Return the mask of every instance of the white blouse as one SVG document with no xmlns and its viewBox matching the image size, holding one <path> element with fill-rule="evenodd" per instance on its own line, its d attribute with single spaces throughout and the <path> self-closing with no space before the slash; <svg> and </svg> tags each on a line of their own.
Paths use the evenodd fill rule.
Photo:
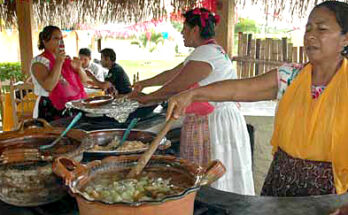
<svg viewBox="0 0 348 215">
<path fill-rule="evenodd" d="M 36 101 L 35 106 L 33 112 L 33 118 L 38 118 L 39 106 L 39 102 L 41 98 L 41 96 L 47 97 L 49 96 L 49 92 L 46 91 L 39 83 L 33 74 L 31 69 L 34 63 L 39 63 L 43 65 L 48 69 L 49 69 L 49 60 L 46 58 L 42 56 L 37 56 L 33 58 L 31 62 L 30 75 L 31 73 L 32 80 L 34 87 L 34 92 L 38 97 Z"/>
</svg>

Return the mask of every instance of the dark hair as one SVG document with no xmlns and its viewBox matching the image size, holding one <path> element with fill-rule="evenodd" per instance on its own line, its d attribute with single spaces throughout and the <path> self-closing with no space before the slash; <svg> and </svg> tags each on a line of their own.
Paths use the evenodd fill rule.
<svg viewBox="0 0 348 215">
<path fill-rule="evenodd" d="M 56 26 L 50 26 L 52 25 L 44 27 L 44 29 L 40 32 L 39 36 L 38 49 L 41 50 L 45 48 L 44 44 L 44 40 L 46 42 L 50 40 L 54 31 L 56 30 L 61 31 L 59 30 L 61 29 Z"/>
<path fill-rule="evenodd" d="M 79 55 L 83 55 L 89 57 L 91 57 L 91 53 L 90 49 L 86 48 L 81 48 L 79 51 Z"/>
<path fill-rule="evenodd" d="M 342 30 L 341 33 L 343 34 L 347 34 L 348 32 L 348 4 L 344 2 L 334 1 L 325 1 L 315 6 L 313 10 L 317 8 L 325 7 L 326 8 L 333 12 L 335 14 L 337 23 L 338 23 Z M 345 46 L 342 52 L 342 55 L 347 57 L 348 55 L 348 46 Z"/>
<path fill-rule="evenodd" d="M 184 13 L 183 15 L 185 19 L 185 23 L 186 23 L 192 28 L 198 25 L 200 29 L 200 36 L 204 39 L 209 39 L 215 36 L 215 27 L 218 22 L 219 22 L 218 17 L 208 10 L 204 8 L 195 8 Z M 202 17 L 205 15 L 207 17 Z M 203 21 L 204 23 L 201 22 Z"/>
<path fill-rule="evenodd" d="M 115 62 L 116 60 L 116 54 L 113 50 L 109 48 L 106 48 L 100 51 L 101 55 L 105 57 L 109 57 L 112 62 Z"/>
</svg>

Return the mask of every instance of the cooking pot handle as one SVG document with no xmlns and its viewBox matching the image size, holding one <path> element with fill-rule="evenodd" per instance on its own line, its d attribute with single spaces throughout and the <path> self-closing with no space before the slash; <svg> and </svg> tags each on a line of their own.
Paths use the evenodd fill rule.
<svg viewBox="0 0 348 215">
<path fill-rule="evenodd" d="M 91 168 L 101 163 L 99 162 L 101 161 L 97 160 L 93 161 L 85 165 L 80 164 L 80 163 L 66 157 L 58 157 L 53 163 L 52 169 L 55 174 L 64 179 L 66 185 L 70 185 L 71 182 L 76 178 L 84 174 Z"/>
<path fill-rule="evenodd" d="M 26 119 L 28 120 L 23 120 L 19 126 L 18 130 L 21 131 L 23 131 L 31 127 L 39 127 L 48 128 L 52 128 L 52 127 L 46 120 L 42 119 Z"/>
<path fill-rule="evenodd" d="M 201 186 L 208 185 L 212 183 L 221 177 L 225 174 L 226 170 L 225 166 L 218 160 L 212 160 L 208 165 L 203 171 L 203 176 L 200 182 L 200 184 Z"/>
<path fill-rule="evenodd" d="M 167 139 L 163 139 L 166 140 L 162 143 L 163 140 L 161 142 L 158 148 L 160 150 L 165 150 L 171 147 L 171 141 Z"/>
</svg>

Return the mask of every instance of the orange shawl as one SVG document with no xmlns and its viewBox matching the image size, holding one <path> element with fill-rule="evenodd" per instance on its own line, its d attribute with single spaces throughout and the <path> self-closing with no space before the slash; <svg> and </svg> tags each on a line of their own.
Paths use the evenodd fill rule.
<svg viewBox="0 0 348 215">
<path fill-rule="evenodd" d="M 314 101 L 311 96 L 311 78 L 312 64 L 306 65 L 290 86 L 289 86 L 279 104 L 278 110 L 276 115 L 274 132 L 271 142 L 273 146 L 273 152 L 277 151 L 277 146 L 290 155 L 296 158 L 318 161 L 332 162 L 332 166 L 334 175 L 334 183 L 338 194 L 345 193 L 348 189 L 348 60 L 345 58 L 340 68 L 334 76 L 322 94 Z"/>
</svg>

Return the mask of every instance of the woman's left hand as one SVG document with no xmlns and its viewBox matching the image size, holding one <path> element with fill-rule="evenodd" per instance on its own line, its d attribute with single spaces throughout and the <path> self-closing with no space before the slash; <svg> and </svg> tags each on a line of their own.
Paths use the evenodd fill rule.
<svg viewBox="0 0 348 215">
<path fill-rule="evenodd" d="M 142 104 L 145 104 L 150 102 L 151 100 L 151 96 L 149 95 L 144 94 L 136 91 L 132 91 L 127 97 L 130 99 L 135 100 Z"/>
<path fill-rule="evenodd" d="M 76 71 L 79 71 L 82 67 L 82 63 L 80 59 L 76 57 L 75 57 L 71 60 L 71 64 L 72 68 Z"/>
<path fill-rule="evenodd" d="M 193 97 L 191 91 L 185 91 L 183 92 L 171 97 L 169 100 L 166 116 L 166 120 L 168 120 L 171 118 L 177 119 L 181 116 L 185 114 L 185 108 L 191 104 L 193 100 Z"/>
</svg>

